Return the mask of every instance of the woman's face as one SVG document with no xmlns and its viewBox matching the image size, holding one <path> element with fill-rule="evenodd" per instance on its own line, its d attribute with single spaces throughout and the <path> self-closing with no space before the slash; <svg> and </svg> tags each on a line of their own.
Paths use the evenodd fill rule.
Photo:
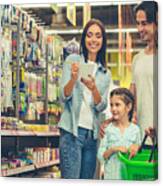
<svg viewBox="0 0 163 186">
<path fill-rule="evenodd" d="M 85 44 L 88 51 L 88 56 L 89 54 L 94 55 L 96 56 L 99 51 L 101 48 L 103 43 L 103 39 L 102 32 L 100 28 L 97 24 L 94 24 L 92 25 L 88 28 L 85 40 Z"/>
</svg>

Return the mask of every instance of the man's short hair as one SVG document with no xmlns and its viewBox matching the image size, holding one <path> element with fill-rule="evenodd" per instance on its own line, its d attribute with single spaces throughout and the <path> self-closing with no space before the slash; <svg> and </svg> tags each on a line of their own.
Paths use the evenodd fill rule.
<svg viewBox="0 0 163 186">
<path fill-rule="evenodd" d="M 157 16 L 158 12 L 158 6 L 157 2 L 153 1 L 144 1 L 142 2 L 135 7 L 134 6 L 135 17 L 136 19 L 136 14 L 139 10 L 143 10 L 146 14 L 148 24 L 149 23 L 155 23 L 157 26 L 158 21 L 157 18 L 158 14 Z"/>
</svg>

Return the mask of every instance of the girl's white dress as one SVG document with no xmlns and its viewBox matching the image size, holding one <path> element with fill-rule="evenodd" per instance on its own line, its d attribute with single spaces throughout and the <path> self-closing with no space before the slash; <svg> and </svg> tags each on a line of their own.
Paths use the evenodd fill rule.
<svg viewBox="0 0 163 186">
<path fill-rule="evenodd" d="M 104 138 L 101 139 L 100 145 L 98 151 L 98 158 L 102 164 L 103 162 L 104 164 L 104 179 L 112 179 L 110 180 L 117 179 L 121 179 L 121 163 L 118 157 L 117 153 L 112 154 L 106 161 L 103 157 L 104 152 L 108 149 L 112 147 L 120 146 L 124 146 L 127 148 L 132 144 L 136 144 L 140 145 L 141 143 L 141 134 L 139 126 L 135 124 L 131 123 L 130 123 L 129 127 L 125 129 L 124 133 L 122 134 L 119 128 L 117 127 L 112 123 L 110 123 L 105 130 L 105 134 Z"/>
</svg>

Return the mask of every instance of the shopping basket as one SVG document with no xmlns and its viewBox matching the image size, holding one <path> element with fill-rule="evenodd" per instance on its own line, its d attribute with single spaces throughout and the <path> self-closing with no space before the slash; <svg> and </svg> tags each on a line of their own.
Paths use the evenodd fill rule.
<svg viewBox="0 0 163 186">
<path fill-rule="evenodd" d="M 121 173 L 122 179 L 127 180 L 143 180 L 145 181 L 150 180 L 154 180 L 158 178 L 158 155 L 157 140 L 156 138 L 155 143 L 152 144 L 154 145 L 149 146 L 145 145 L 145 142 L 147 138 L 147 135 L 145 135 L 144 139 L 140 148 L 139 151 L 136 156 L 130 159 L 129 158 L 129 153 L 126 154 L 118 152 L 118 157 L 121 162 Z"/>
</svg>

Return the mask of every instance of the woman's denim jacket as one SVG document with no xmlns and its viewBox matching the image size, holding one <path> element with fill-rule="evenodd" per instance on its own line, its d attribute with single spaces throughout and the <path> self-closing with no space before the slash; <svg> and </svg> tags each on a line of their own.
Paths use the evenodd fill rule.
<svg viewBox="0 0 163 186">
<path fill-rule="evenodd" d="M 65 97 L 64 92 L 64 88 L 65 86 L 71 78 L 71 64 L 75 62 L 84 63 L 85 63 L 84 58 L 85 57 L 75 54 L 71 54 L 71 55 L 67 57 L 65 62 L 64 63 L 63 72 L 62 77 L 60 82 L 61 100 L 63 104 L 64 109 L 59 123 L 59 127 L 71 133 L 76 136 L 78 136 L 78 124 L 79 116 L 83 99 L 83 88 L 82 84 L 79 79 L 77 81 L 70 96 L 69 97 Z M 100 120 L 99 122 L 100 113 L 106 109 L 107 105 L 107 99 L 109 87 L 111 79 L 111 74 L 112 73 L 108 72 L 99 62 L 97 71 L 95 75 L 95 81 L 98 91 L 99 91 L 102 98 L 101 102 L 99 104 L 95 105 L 92 98 L 92 101 L 91 108 L 93 115 L 93 125 L 94 139 L 97 139 Z"/>
</svg>

